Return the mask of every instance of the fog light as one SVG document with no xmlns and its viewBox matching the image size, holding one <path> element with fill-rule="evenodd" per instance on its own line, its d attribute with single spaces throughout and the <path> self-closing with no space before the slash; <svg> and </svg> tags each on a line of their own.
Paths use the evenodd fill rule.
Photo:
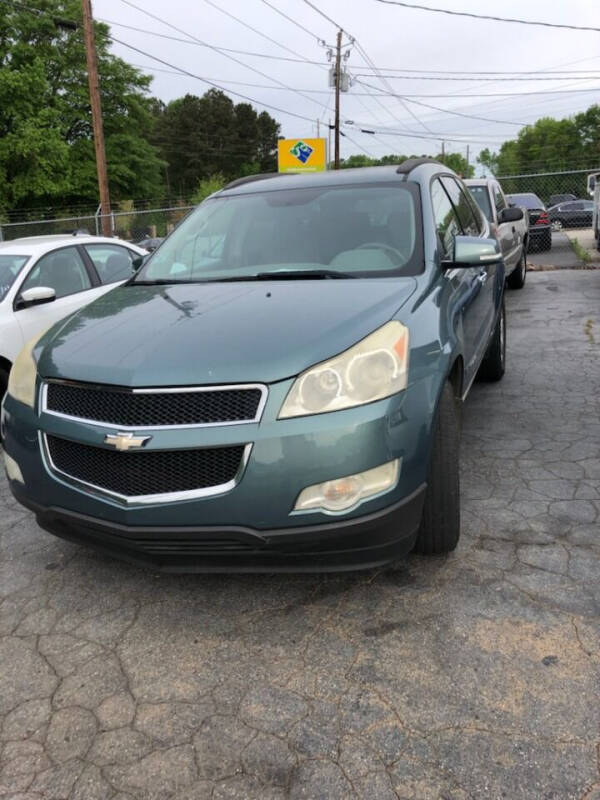
<svg viewBox="0 0 600 800">
<path fill-rule="evenodd" d="M 10 456 L 4 451 L 4 460 L 6 472 L 9 480 L 17 481 L 23 484 L 25 483 L 21 470 L 17 462 Z"/>
<path fill-rule="evenodd" d="M 299 495 L 294 508 L 295 512 L 314 510 L 319 510 L 329 513 L 337 513 L 350 510 L 366 500 L 376 497 L 396 487 L 399 475 L 401 460 L 397 459 L 367 471 L 331 480 L 305 488 Z"/>
</svg>

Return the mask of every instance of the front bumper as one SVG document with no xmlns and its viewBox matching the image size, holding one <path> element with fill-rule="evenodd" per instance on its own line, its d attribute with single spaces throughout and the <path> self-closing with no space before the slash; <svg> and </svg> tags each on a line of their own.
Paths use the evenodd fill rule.
<svg viewBox="0 0 600 800">
<path fill-rule="evenodd" d="M 260 422 L 234 426 L 156 431 L 148 447 L 156 450 L 252 443 L 251 455 L 238 485 L 223 494 L 182 501 L 128 506 L 73 485 L 52 471 L 41 456 L 39 431 L 100 447 L 107 429 L 38 412 L 6 397 L 3 416 L 6 452 L 18 463 L 25 482 L 9 482 L 18 501 L 35 512 L 42 527 L 58 536 L 91 545 L 133 561 L 173 571 L 286 571 L 354 569 L 388 562 L 412 549 L 420 521 L 429 459 L 430 436 L 439 388 L 433 375 L 416 380 L 401 394 L 359 408 L 302 418 L 278 420 L 277 415 L 291 383 L 287 380 L 269 387 L 269 398 Z M 298 495 L 307 486 L 370 469 L 395 459 L 402 460 L 398 483 L 391 491 L 366 501 L 348 512 L 334 515 L 320 511 L 292 512 Z"/>
<path fill-rule="evenodd" d="M 263 572 L 267 571 L 300 572 L 343 571 L 380 566 L 407 554 L 414 546 L 421 516 L 425 491 L 424 485 L 406 499 L 380 511 L 362 517 L 327 524 L 268 530 L 260 530 L 244 527 L 137 527 L 121 525 L 55 508 L 44 508 L 32 503 L 22 490 L 21 484 L 11 481 L 11 489 L 18 500 L 35 513 L 39 526 L 62 539 L 86 545 L 134 563 L 170 572 Z"/>
</svg>

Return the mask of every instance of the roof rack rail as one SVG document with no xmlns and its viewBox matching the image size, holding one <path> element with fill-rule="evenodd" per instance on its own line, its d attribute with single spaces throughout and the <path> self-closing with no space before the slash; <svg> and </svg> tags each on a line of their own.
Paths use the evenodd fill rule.
<svg viewBox="0 0 600 800">
<path fill-rule="evenodd" d="M 224 190 L 226 190 L 249 183 L 277 177 L 284 175 L 294 174 L 296 173 L 285 173 L 273 172 L 271 173 L 263 173 L 251 175 L 236 179 L 225 185 Z"/>
<path fill-rule="evenodd" d="M 399 165 L 396 171 L 399 174 L 408 174 L 415 168 L 423 164 L 436 164 L 440 166 L 444 166 L 437 160 L 430 157 L 416 157 L 407 159 Z"/>
</svg>

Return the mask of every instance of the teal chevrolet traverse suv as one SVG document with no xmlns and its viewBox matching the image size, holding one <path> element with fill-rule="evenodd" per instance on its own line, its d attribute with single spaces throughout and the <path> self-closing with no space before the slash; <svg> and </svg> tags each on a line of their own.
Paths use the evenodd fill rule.
<svg viewBox="0 0 600 800">
<path fill-rule="evenodd" d="M 11 490 L 48 532 L 139 562 L 174 571 L 345 570 L 384 564 L 413 549 L 426 554 L 452 551 L 460 534 L 458 455 L 461 405 L 475 377 L 501 379 L 505 360 L 504 267 L 498 244 L 461 180 L 443 165 L 429 159 L 413 159 L 394 166 L 305 175 L 252 176 L 232 183 L 196 208 L 141 266 L 131 280 L 75 313 L 26 346 L 14 363 L 2 411 L 6 469 Z"/>
</svg>

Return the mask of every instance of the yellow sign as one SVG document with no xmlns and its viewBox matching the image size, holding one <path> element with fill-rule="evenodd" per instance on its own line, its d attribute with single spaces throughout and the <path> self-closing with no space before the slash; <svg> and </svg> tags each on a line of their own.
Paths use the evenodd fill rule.
<svg viewBox="0 0 600 800">
<path fill-rule="evenodd" d="M 278 171 L 283 173 L 308 172 L 317 172 L 327 170 L 327 154 L 326 139 L 322 138 L 284 139 L 278 141 Z"/>
</svg>

